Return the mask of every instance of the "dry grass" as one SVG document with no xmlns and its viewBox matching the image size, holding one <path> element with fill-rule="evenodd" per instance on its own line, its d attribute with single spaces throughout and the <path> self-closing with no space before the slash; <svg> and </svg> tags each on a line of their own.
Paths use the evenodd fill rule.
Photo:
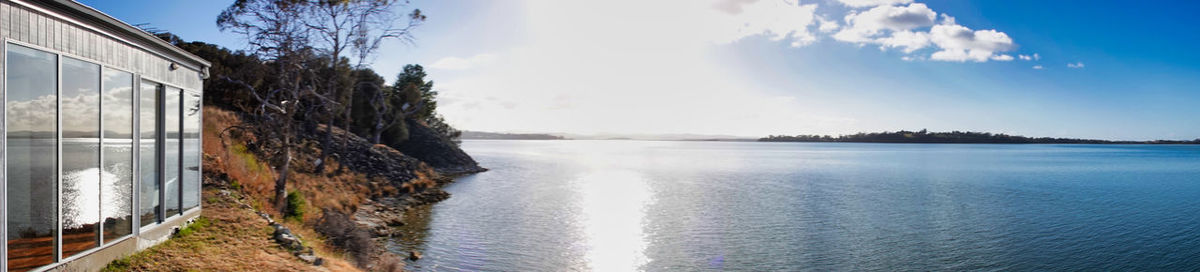
<svg viewBox="0 0 1200 272">
<path fill-rule="evenodd" d="M 245 143 L 253 140 L 253 135 L 236 127 L 243 124 L 238 116 L 231 112 L 209 107 L 205 107 L 204 112 L 203 150 L 206 158 L 203 169 L 222 171 L 227 174 L 230 182 L 238 184 L 241 188 L 241 192 L 250 197 L 258 209 L 266 211 L 274 211 L 272 202 L 267 201 L 274 196 L 274 182 L 277 176 L 273 169 L 268 163 L 260 161 L 257 156 L 246 147 Z"/>
<path fill-rule="evenodd" d="M 280 247 L 270 240 L 272 230 L 265 221 L 249 210 L 241 207 L 226 196 L 222 196 L 214 189 L 205 189 L 204 194 L 205 201 L 202 216 L 207 223 L 201 223 L 188 234 L 180 235 L 161 244 L 127 258 L 110 264 L 108 270 L 153 271 L 358 271 L 355 267 L 337 256 L 325 254 L 318 248 L 317 253 L 325 258 L 326 262 L 321 268 L 303 262 Z M 316 237 L 311 230 L 298 232 L 304 238 Z M 293 227 L 294 230 L 305 228 Z"/>
<path fill-rule="evenodd" d="M 209 221 L 208 225 L 194 230 L 191 234 L 179 237 L 120 261 L 114 262 L 117 268 L 125 267 L 137 271 L 306 271 L 313 270 L 358 271 L 349 260 L 357 260 L 364 256 L 352 256 L 330 244 L 313 229 L 320 221 L 325 211 L 334 211 L 340 214 L 353 214 L 360 205 L 369 198 L 417 191 L 437 186 L 432 169 L 422 165 L 422 171 L 416 171 L 417 179 L 406 182 L 398 188 L 382 177 L 371 177 L 352 171 L 341 171 L 338 162 L 331 159 L 319 174 L 312 163 L 320 152 L 316 142 L 303 142 L 291 167 L 294 171 L 289 175 L 288 190 L 301 193 L 307 203 L 306 212 L 300 220 L 279 220 L 297 234 L 327 263 L 323 267 L 317 267 L 304 263 L 281 248 L 270 240 L 272 230 L 263 219 L 216 192 L 208 182 L 220 182 L 219 186 L 228 188 L 257 210 L 269 213 L 275 218 L 283 219 L 273 206 L 274 184 L 277 174 L 271 166 L 245 144 L 254 141 L 254 135 L 237 127 L 243 125 L 237 113 L 206 107 L 204 111 L 204 167 L 206 174 L 204 197 L 206 201 L 202 215 Z M 380 262 L 374 269 L 390 269 L 387 262 Z M 402 265 L 401 261 L 392 260 L 393 265 Z M 221 178 L 209 178 L 210 174 Z"/>
<path fill-rule="evenodd" d="M 339 251 L 330 247 L 309 226 L 295 222 L 284 222 L 292 231 L 304 239 L 326 263 L 320 268 L 303 262 L 283 249 L 271 240 L 272 230 L 263 219 L 247 209 L 240 207 L 233 200 L 219 194 L 206 183 L 204 194 L 205 203 L 202 215 L 208 222 L 207 226 L 196 228 L 190 234 L 180 236 L 123 260 L 118 260 L 109 266 L 115 270 L 152 271 L 318 271 L 358 271 Z M 269 164 L 261 160 L 244 145 L 254 136 L 235 129 L 228 129 L 243 124 L 235 113 L 213 108 L 205 108 L 204 131 L 205 172 L 223 173 L 229 181 L 219 180 L 235 194 L 244 196 L 243 201 L 260 211 L 271 213 L 274 218 L 281 218 L 272 205 L 274 180 L 277 176 Z M 363 201 L 352 195 L 371 189 L 349 190 L 342 188 L 329 188 L 332 194 L 312 194 L 313 186 L 299 188 L 310 202 L 310 206 L 320 207 L 330 205 L 330 201 L 351 207 Z M 324 182 L 336 184 L 352 184 L 346 180 L 350 176 Z M 311 212 L 305 215 L 305 222 L 317 214 Z M 316 184 L 320 182 L 296 182 L 292 184 Z M 305 181 L 307 175 L 294 175 Z M 206 182 L 214 182 L 206 177 Z"/>
</svg>

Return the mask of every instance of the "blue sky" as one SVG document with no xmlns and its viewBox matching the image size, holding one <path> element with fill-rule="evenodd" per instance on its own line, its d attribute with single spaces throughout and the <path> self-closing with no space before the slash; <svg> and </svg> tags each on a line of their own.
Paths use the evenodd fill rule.
<svg viewBox="0 0 1200 272">
<path fill-rule="evenodd" d="M 617 133 L 691 133 L 757 136 L 768 134 L 834 134 L 901 129 L 972 130 L 1039 136 L 1121 139 L 1200 139 L 1200 55 L 1191 52 L 1200 39 L 1199 2 L 1132 3 L 1113 1 L 820 0 L 816 1 L 767 0 L 633 0 L 587 1 L 526 0 L 498 1 L 472 0 L 416 1 L 408 8 L 421 8 L 430 19 L 416 31 L 416 44 L 388 44 L 373 66 L 390 80 L 405 63 L 424 64 L 442 95 L 439 109 L 451 123 L 465 129 L 516 132 Z M 186 39 L 217 43 L 234 49 L 245 47 L 238 37 L 217 31 L 214 18 L 228 3 L 221 1 L 137 1 L 81 1 L 129 23 L 144 23 L 179 34 Z"/>
</svg>

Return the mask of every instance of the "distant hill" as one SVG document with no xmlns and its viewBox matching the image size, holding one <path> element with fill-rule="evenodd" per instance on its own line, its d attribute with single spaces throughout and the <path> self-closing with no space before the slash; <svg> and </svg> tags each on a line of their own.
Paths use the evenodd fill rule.
<svg viewBox="0 0 1200 272">
<path fill-rule="evenodd" d="M 1200 144 L 1200 139 L 1190 141 L 1182 140 L 1126 141 L 1117 141 L 1090 139 L 1056 138 L 1044 137 L 1036 138 L 1003 134 L 997 134 L 981 132 L 962 132 L 958 131 L 946 132 L 929 132 L 925 130 L 915 131 L 880 132 L 874 133 L 859 133 L 851 135 L 832 136 L 826 135 L 798 135 L 794 136 L 782 135 L 773 135 L 757 140 L 761 142 L 850 142 L 873 143 L 986 143 L 1009 144 Z"/>
<path fill-rule="evenodd" d="M 478 139 L 501 140 L 564 140 L 568 138 L 561 136 L 546 134 L 537 134 L 499 133 L 490 132 L 468 131 L 463 131 L 459 139 Z"/>
</svg>

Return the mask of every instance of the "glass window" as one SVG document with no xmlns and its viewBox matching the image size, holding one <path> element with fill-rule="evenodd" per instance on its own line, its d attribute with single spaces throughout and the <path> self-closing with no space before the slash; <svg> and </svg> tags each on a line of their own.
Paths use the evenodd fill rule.
<svg viewBox="0 0 1200 272">
<path fill-rule="evenodd" d="M 6 132 L 7 174 L 6 217 L 7 227 L 8 269 L 12 271 L 30 270 L 54 262 L 57 207 L 57 172 L 56 168 L 57 132 L 56 123 L 57 55 L 20 46 L 9 44 L 6 54 L 7 65 L 6 70 L 7 96 L 5 108 L 7 117 Z"/>
<path fill-rule="evenodd" d="M 182 90 L 175 88 L 166 88 L 163 114 L 165 127 L 164 132 L 166 137 L 165 144 L 163 165 L 164 195 L 164 204 L 166 212 L 165 217 L 169 217 L 180 213 L 180 197 L 181 191 L 180 170 L 181 158 L 180 154 L 181 150 L 181 137 Z"/>
<path fill-rule="evenodd" d="M 159 201 L 160 197 L 159 178 L 158 151 L 161 147 L 158 141 L 158 137 L 160 129 L 160 121 L 158 112 L 159 90 L 159 84 L 142 80 L 139 93 L 139 158 L 140 190 L 139 195 L 140 203 L 139 212 L 141 225 L 145 226 L 157 223 L 160 216 Z"/>
<path fill-rule="evenodd" d="M 103 126 L 103 170 L 101 178 L 101 207 L 100 212 L 103 224 L 103 239 L 106 243 L 115 239 L 123 237 L 132 233 L 133 177 L 133 133 L 134 109 L 133 74 L 106 68 L 103 72 L 103 90 L 101 95 Z"/>
<path fill-rule="evenodd" d="M 200 142 L 202 121 L 201 118 L 201 96 L 197 93 L 184 92 L 183 125 L 183 155 L 183 189 L 182 204 L 185 211 L 192 208 L 199 206 L 200 202 L 201 178 L 200 166 L 202 153 L 202 147 Z"/>
<path fill-rule="evenodd" d="M 61 72 L 60 116 L 62 133 L 61 147 L 62 179 L 61 199 L 62 227 L 62 254 L 64 258 L 98 246 L 99 210 L 97 206 L 100 202 L 100 105 L 99 101 L 100 77 L 100 66 L 71 58 L 63 58 Z"/>
</svg>

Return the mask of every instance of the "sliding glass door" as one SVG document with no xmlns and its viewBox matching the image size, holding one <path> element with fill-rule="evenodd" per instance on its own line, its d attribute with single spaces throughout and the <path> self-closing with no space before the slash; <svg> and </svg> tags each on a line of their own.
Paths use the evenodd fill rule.
<svg viewBox="0 0 1200 272">
<path fill-rule="evenodd" d="M 104 170 L 101 179 L 101 204 L 100 215 L 102 220 L 103 240 L 106 243 L 131 234 L 133 219 L 134 142 L 134 77 L 132 73 L 106 68 L 103 73 L 102 109 L 103 141 L 102 161 Z"/>
<path fill-rule="evenodd" d="M 61 81 L 60 112 L 62 137 L 61 144 L 62 183 L 61 196 L 61 216 L 63 232 L 61 237 L 62 257 L 65 258 L 98 246 L 100 211 L 97 206 L 101 203 L 99 191 L 101 174 L 100 161 L 100 69 L 99 65 L 67 57 L 62 59 L 61 68 L 62 76 Z"/>
<path fill-rule="evenodd" d="M 200 206 L 201 174 L 200 169 L 202 149 L 200 138 L 202 121 L 201 118 L 201 95 L 198 93 L 188 92 L 184 92 L 183 106 L 183 132 L 182 137 L 183 147 L 182 160 L 183 164 L 182 175 L 182 204 L 184 211 Z"/>
<path fill-rule="evenodd" d="M 181 196 L 181 190 L 180 170 L 182 146 L 181 140 L 182 132 L 181 116 L 182 112 L 182 89 L 167 87 L 164 91 L 163 111 L 164 129 L 164 161 L 163 174 L 165 217 L 177 215 L 181 212 L 180 200 Z"/>
<path fill-rule="evenodd" d="M 139 209 L 141 226 L 156 224 L 162 218 L 160 206 L 160 179 L 159 158 L 162 145 L 159 140 L 162 120 L 159 105 L 161 90 L 161 85 L 148 81 L 142 81 L 139 93 L 139 158 L 140 186 L 139 193 L 140 205 Z"/>
<path fill-rule="evenodd" d="M 56 262 L 57 202 L 58 181 L 57 148 L 57 91 L 58 59 L 56 55 L 9 43 L 6 55 L 6 101 L 5 105 L 6 129 L 6 177 L 7 263 L 9 271 L 24 271 Z"/>
</svg>

